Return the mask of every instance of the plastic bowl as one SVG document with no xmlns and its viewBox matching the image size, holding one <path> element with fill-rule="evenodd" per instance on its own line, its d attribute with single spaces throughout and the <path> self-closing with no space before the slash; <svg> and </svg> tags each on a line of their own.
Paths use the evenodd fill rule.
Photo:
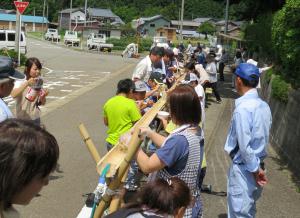
<svg viewBox="0 0 300 218">
<path fill-rule="evenodd" d="M 160 111 L 156 114 L 159 116 L 165 119 L 167 119 L 169 116 L 170 115 L 169 112 L 164 111 Z"/>
</svg>

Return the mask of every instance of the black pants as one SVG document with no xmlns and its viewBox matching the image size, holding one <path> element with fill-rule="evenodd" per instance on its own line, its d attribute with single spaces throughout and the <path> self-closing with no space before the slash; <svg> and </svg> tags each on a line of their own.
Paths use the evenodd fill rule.
<svg viewBox="0 0 300 218">
<path fill-rule="evenodd" d="M 218 91 L 217 84 L 217 82 L 211 83 L 207 82 L 207 84 L 206 82 L 203 86 L 205 92 L 206 88 L 212 88 L 212 90 L 215 96 L 217 101 L 221 101 L 220 95 Z M 207 100 L 207 95 L 206 98 Z"/>
<path fill-rule="evenodd" d="M 225 64 L 221 62 L 220 64 L 219 62 L 219 67 L 220 81 L 224 81 L 224 70 Z"/>
</svg>

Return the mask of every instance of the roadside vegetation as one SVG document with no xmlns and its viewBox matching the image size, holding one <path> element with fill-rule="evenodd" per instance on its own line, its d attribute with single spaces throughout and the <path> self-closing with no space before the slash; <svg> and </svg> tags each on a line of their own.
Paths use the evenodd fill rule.
<svg viewBox="0 0 300 218">
<path fill-rule="evenodd" d="M 272 81 L 272 96 L 282 102 L 286 103 L 288 100 L 288 95 L 291 88 L 296 89 L 300 89 L 300 40 L 299 42 L 300 34 L 299 24 L 300 22 L 300 0 L 287 0 L 285 5 L 279 10 L 275 12 L 268 11 L 267 13 L 262 13 L 257 17 L 256 21 L 246 27 L 244 37 L 246 41 L 249 52 L 260 58 L 260 61 L 266 63 L 273 63 L 273 70 L 268 71 L 266 78 L 268 81 Z M 270 79 L 273 74 L 273 80 Z"/>
</svg>

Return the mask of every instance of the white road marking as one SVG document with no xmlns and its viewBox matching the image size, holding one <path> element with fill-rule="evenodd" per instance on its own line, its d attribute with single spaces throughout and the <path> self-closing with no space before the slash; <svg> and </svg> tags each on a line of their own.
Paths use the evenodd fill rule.
<svg viewBox="0 0 300 218">
<path fill-rule="evenodd" d="M 74 90 L 59 90 L 62 92 L 72 92 Z"/>
<path fill-rule="evenodd" d="M 70 71 L 67 70 L 63 72 L 66 73 L 82 73 L 86 71 L 81 71 L 69 70 Z"/>
<path fill-rule="evenodd" d="M 61 97 L 53 96 L 47 96 L 47 99 L 61 99 Z"/>
<path fill-rule="evenodd" d="M 73 87 L 83 87 L 83 85 L 70 85 Z"/>
<path fill-rule="evenodd" d="M 47 70 L 49 71 L 45 74 L 49 74 L 53 73 L 53 70 L 44 66 L 42 67 L 45 68 Z"/>
</svg>

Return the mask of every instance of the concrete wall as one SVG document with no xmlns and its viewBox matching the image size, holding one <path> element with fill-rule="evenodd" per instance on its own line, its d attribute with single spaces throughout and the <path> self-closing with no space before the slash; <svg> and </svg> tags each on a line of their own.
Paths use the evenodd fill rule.
<svg viewBox="0 0 300 218">
<path fill-rule="evenodd" d="M 295 176 L 300 177 L 300 113 L 300 89 L 291 91 L 289 95 L 289 99 L 287 103 L 283 103 L 271 97 L 271 83 L 262 83 L 261 96 L 269 103 L 272 113 L 273 120 L 271 132 L 270 137 L 270 142 L 287 163 L 293 172 Z"/>
</svg>

